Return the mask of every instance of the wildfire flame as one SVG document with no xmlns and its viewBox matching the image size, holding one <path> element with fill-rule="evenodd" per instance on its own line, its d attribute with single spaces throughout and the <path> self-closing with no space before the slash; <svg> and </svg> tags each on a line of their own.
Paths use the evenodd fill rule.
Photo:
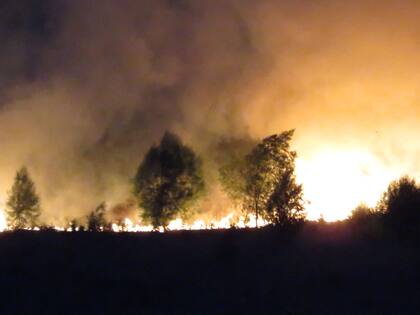
<svg viewBox="0 0 420 315">
<path fill-rule="evenodd" d="M 255 217 L 251 217 L 247 219 L 243 216 L 238 217 L 235 213 L 232 212 L 218 220 L 213 220 L 207 221 L 200 219 L 196 220 L 191 223 L 188 223 L 179 218 L 170 221 L 166 229 L 167 231 L 190 230 L 206 230 L 217 229 L 244 228 L 254 228 L 256 225 Z M 111 229 L 114 232 L 148 232 L 155 231 L 152 225 L 143 224 L 141 220 L 134 222 L 130 218 L 125 218 L 123 224 L 119 225 L 115 223 L 112 224 Z M 4 211 L 0 208 L 0 232 L 8 230 L 8 227 Z M 53 227 L 54 231 L 65 232 L 71 232 L 72 228 L 66 228 L 58 225 Z M 269 223 L 261 218 L 258 218 L 258 226 L 264 226 Z M 40 231 L 41 227 L 35 227 L 33 228 L 24 228 L 27 230 Z M 160 227 L 156 230 L 162 233 L 166 230 L 162 227 Z M 77 227 L 75 231 L 80 230 Z M 102 227 L 100 230 L 104 230 Z"/>
<path fill-rule="evenodd" d="M 240 228 L 252 228 L 256 226 L 256 222 L 255 217 L 251 217 L 248 221 L 245 217 L 241 216 L 238 219 L 233 212 L 232 212 L 218 220 L 211 220 L 207 222 L 201 219 L 196 220 L 191 223 L 184 222 L 180 217 L 169 222 L 167 229 L 168 231 L 187 230 L 199 230 L 222 229 L 228 229 L 233 227 Z M 136 224 L 128 218 L 126 218 L 123 225 L 112 224 L 112 230 L 115 232 L 149 232 L 154 230 L 153 226 L 149 225 L 145 225 L 139 220 Z M 268 222 L 260 218 L 258 220 L 258 226 L 264 226 L 268 224 Z M 164 232 L 165 231 L 163 227 L 159 227 L 158 232 Z"/>
</svg>

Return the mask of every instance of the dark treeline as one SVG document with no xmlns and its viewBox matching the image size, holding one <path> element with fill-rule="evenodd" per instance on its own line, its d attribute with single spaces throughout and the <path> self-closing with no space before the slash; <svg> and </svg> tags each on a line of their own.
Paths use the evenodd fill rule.
<svg viewBox="0 0 420 315">
<path fill-rule="evenodd" d="M 253 140 L 238 145 L 234 140 L 221 142 L 219 146 L 225 154 L 217 159 L 219 179 L 222 189 L 246 218 L 255 217 L 257 228 L 259 217 L 275 227 L 302 226 L 306 218 L 302 185 L 296 184 L 295 169 L 296 152 L 289 148 L 295 130 L 290 130 L 263 139 L 259 142 Z M 156 229 L 160 227 L 166 229 L 170 221 L 179 217 L 187 219 L 193 214 L 201 197 L 206 194 L 206 183 L 203 172 L 201 158 L 175 134 L 166 132 L 158 145 L 153 145 L 145 155 L 132 179 L 132 197 L 140 211 L 143 222 L 150 224 Z M 403 236 L 413 236 L 420 227 L 420 185 L 412 178 L 405 176 L 391 183 L 376 207 L 370 208 L 363 204 L 354 209 L 346 223 L 366 232 L 380 234 L 386 231 L 393 231 Z M 24 167 L 17 172 L 14 183 L 8 195 L 6 213 L 9 229 L 37 228 L 48 229 L 48 225 L 39 220 L 41 210 L 40 199 L 27 169 Z M 73 230 L 102 231 L 111 230 L 112 223 L 122 224 L 122 222 L 111 222 L 107 216 L 107 203 L 101 202 L 87 217 L 70 219 L 67 228 Z"/>
<path fill-rule="evenodd" d="M 391 182 L 388 188 L 374 209 L 362 204 L 352 211 L 351 215 L 347 221 L 353 226 L 362 231 L 370 234 L 374 236 L 383 236 L 390 233 L 396 235 L 401 238 L 417 238 L 420 230 L 420 185 L 413 179 L 407 176 L 404 176 L 399 179 Z"/>
</svg>

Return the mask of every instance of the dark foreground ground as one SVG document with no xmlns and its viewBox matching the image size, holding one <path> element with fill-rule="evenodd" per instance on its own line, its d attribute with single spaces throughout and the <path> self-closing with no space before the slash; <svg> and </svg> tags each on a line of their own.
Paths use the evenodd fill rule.
<svg viewBox="0 0 420 315">
<path fill-rule="evenodd" d="M 141 234 L 25 232 L 0 234 L 0 314 L 257 314 L 414 314 L 420 312 L 420 252 L 415 244 L 389 239 L 376 240 L 358 237 L 348 232 L 324 227 L 308 226 L 296 236 L 269 229 L 260 230 L 179 232 L 166 234 Z"/>
</svg>

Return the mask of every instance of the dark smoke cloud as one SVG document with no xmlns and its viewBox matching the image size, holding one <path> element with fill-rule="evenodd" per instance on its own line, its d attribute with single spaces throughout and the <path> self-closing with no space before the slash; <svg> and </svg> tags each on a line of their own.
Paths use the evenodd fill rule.
<svg viewBox="0 0 420 315">
<path fill-rule="evenodd" d="M 1 56 L 2 68 L 1 89 L 4 99 L 0 116 L 3 154 L 0 158 L 4 188 L 9 184 L 13 173 L 20 164 L 27 164 L 34 173 L 43 201 L 45 212 L 57 220 L 67 215 L 81 215 L 104 199 L 113 203 L 126 199 L 130 191 L 129 180 L 148 146 L 159 139 L 165 129 L 175 129 L 192 142 L 200 137 L 191 131 L 202 133 L 208 128 L 203 126 L 203 113 L 213 116 L 209 134 L 222 132 L 220 128 L 232 128 L 236 124 L 228 118 L 233 117 L 228 108 L 220 119 L 214 112 L 221 97 L 217 95 L 227 82 L 235 79 L 244 66 L 243 60 L 250 57 L 252 48 L 247 40 L 246 26 L 231 4 L 197 4 L 180 1 L 66 1 L 38 3 L 34 1 L 28 6 L 26 1 L 10 2 L 3 4 L 2 13 L 7 16 L 2 26 L 2 37 L 6 43 Z M 191 97 L 197 104 L 189 103 Z"/>
<path fill-rule="evenodd" d="M 419 109 L 417 92 L 420 81 L 416 70 L 418 66 L 419 5 L 414 1 L 358 1 L 350 3 L 330 1 L 260 1 L 236 0 L 224 1 L 152 0 L 90 1 L 74 0 L 40 1 L 6 1 L 0 5 L 0 151 L 0 187 L 3 197 L 19 165 L 26 164 L 32 172 L 38 185 L 46 215 L 50 220 L 61 220 L 67 216 L 81 216 L 105 199 L 113 205 L 129 198 L 130 180 L 145 151 L 167 129 L 180 133 L 187 142 L 205 156 L 222 137 L 260 137 L 294 127 L 298 129 L 296 143 L 299 153 L 310 155 L 319 143 L 372 146 L 377 154 L 394 164 L 396 152 L 409 156 L 419 152 L 419 145 L 402 146 L 399 140 L 402 135 L 414 144 L 413 127 L 417 131 Z M 418 172 L 410 158 L 403 158 L 408 170 Z"/>
</svg>

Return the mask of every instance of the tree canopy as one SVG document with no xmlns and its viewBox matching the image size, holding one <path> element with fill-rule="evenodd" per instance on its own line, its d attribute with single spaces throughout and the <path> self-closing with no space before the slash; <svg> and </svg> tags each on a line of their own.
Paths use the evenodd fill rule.
<svg viewBox="0 0 420 315">
<path fill-rule="evenodd" d="M 246 162 L 245 157 L 259 142 L 250 138 L 240 138 L 238 139 L 232 138 L 230 139 L 223 139 L 217 146 L 216 151 L 219 153 L 216 157 L 216 161 L 219 166 L 219 179 L 226 194 L 236 203 L 242 204 L 245 188 L 245 176 Z"/>
<path fill-rule="evenodd" d="M 369 220 L 373 216 L 382 213 L 379 211 L 377 211 L 363 203 L 361 203 L 354 209 L 352 211 L 348 219 L 349 220 L 353 222 L 363 224 L 364 222 Z"/>
<path fill-rule="evenodd" d="M 22 167 L 16 174 L 13 185 L 8 197 L 6 211 L 7 218 L 9 226 L 17 229 L 24 228 L 32 228 L 36 226 L 38 218 L 40 214 L 40 201 L 35 189 L 35 185 L 30 176 L 26 167 Z"/>
<path fill-rule="evenodd" d="M 399 179 L 390 183 L 387 190 L 383 195 L 378 205 L 378 210 L 385 214 L 388 219 L 388 222 L 398 230 L 405 233 L 415 233 L 420 224 L 420 185 L 413 179 L 407 176 L 404 176 Z"/>
<path fill-rule="evenodd" d="M 179 214 L 186 211 L 197 198 L 204 189 L 204 182 L 201 167 L 201 162 L 192 149 L 182 143 L 179 137 L 172 133 L 166 132 L 158 146 L 152 146 L 145 156 L 137 171 L 134 181 L 134 193 L 139 205 L 143 210 L 142 216 L 156 228 L 162 226 L 166 228 L 170 220 L 174 219 Z"/>
<path fill-rule="evenodd" d="M 222 184 L 225 191 L 233 198 L 240 201 L 242 208 L 246 213 L 255 215 L 257 221 L 260 216 L 272 223 L 279 225 L 304 218 L 303 197 L 302 186 L 297 184 L 294 173 L 296 153 L 295 151 L 290 150 L 290 142 L 295 130 L 290 130 L 279 134 L 273 135 L 264 139 L 259 143 L 246 155 L 233 162 L 229 161 L 222 166 L 219 171 Z"/>
</svg>

